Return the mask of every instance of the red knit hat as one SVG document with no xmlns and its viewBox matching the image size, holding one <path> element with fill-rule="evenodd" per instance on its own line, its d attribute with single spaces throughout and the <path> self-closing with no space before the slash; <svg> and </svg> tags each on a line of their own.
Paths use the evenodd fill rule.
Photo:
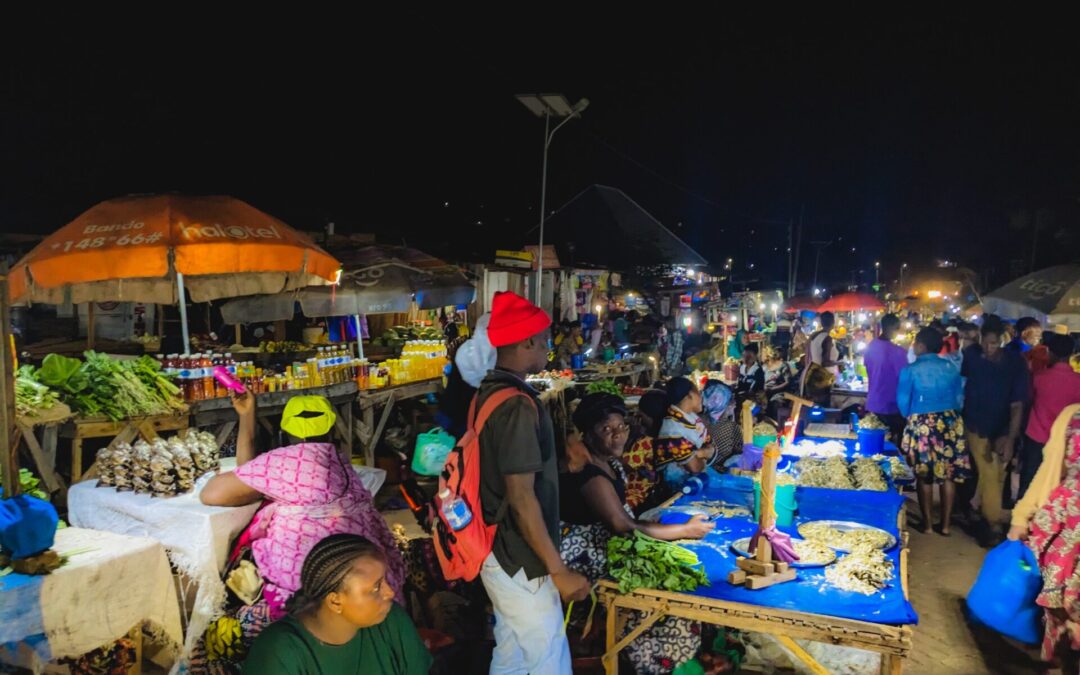
<svg viewBox="0 0 1080 675">
<path fill-rule="evenodd" d="M 551 325 L 551 319 L 545 311 L 513 292 L 506 291 L 495 293 L 492 304 L 491 316 L 487 331 L 490 343 L 496 347 L 506 346 L 522 341 L 540 333 Z"/>
</svg>

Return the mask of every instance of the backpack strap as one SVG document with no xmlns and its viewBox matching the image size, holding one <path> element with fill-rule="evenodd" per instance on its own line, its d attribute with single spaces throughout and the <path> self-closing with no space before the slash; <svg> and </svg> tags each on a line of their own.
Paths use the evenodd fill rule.
<svg viewBox="0 0 1080 675">
<path fill-rule="evenodd" d="M 512 398 L 519 396 L 525 397 L 535 408 L 535 404 L 530 396 L 515 387 L 504 387 L 489 395 L 477 414 L 475 409 L 479 395 L 475 395 L 470 405 L 469 416 L 475 434 L 480 435 L 488 419 L 498 407 Z"/>
</svg>

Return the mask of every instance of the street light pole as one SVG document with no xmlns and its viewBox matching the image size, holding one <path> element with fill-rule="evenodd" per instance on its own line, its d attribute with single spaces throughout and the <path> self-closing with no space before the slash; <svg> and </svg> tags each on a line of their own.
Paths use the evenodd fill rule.
<svg viewBox="0 0 1080 675">
<path fill-rule="evenodd" d="M 900 292 L 902 297 L 906 295 L 904 288 L 904 270 L 908 267 L 907 263 L 902 263 L 900 269 Z"/>
<path fill-rule="evenodd" d="M 544 94 L 542 95 L 518 95 L 517 99 L 536 115 L 545 118 L 545 127 L 542 166 L 539 227 L 539 244 L 537 258 L 536 291 L 534 300 L 538 306 L 542 306 L 542 285 L 544 242 L 544 232 L 546 204 L 546 186 L 548 153 L 553 136 L 564 125 L 573 118 L 578 117 L 589 106 L 589 99 L 583 98 L 571 107 L 565 97 L 560 94 Z M 565 118 L 553 129 L 549 126 L 552 115 Z"/>
</svg>

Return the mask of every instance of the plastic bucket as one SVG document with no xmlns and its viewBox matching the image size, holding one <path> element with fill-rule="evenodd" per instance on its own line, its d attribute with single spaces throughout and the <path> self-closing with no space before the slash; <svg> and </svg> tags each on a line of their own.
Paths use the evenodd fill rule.
<svg viewBox="0 0 1080 675">
<path fill-rule="evenodd" d="M 584 368 L 584 355 L 580 354 L 575 354 L 571 356 L 571 367 L 575 370 Z"/>
<path fill-rule="evenodd" d="M 770 443 L 773 443 L 777 441 L 777 437 L 774 433 L 770 435 L 753 435 L 752 440 L 753 445 L 760 448 L 763 448 Z"/>
<path fill-rule="evenodd" d="M 748 471 L 753 471 L 761 468 L 763 457 L 763 447 L 755 445 L 748 446 L 744 445 L 742 453 L 739 456 L 739 468 Z"/>
<path fill-rule="evenodd" d="M 860 429 L 857 433 L 860 453 L 865 454 L 880 454 L 884 452 L 884 446 L 887 430 L 881 429 L 870 429 L 864 430 Z"/>
<path fill-rule="evenodd" d="M 793 522 L 797 507 L 795 496 L 795 485 L 776 485 L 775 490 L 775 500 L 776 526 L 790 526 Z M 760 521 L 760 504 L 761 484 L 755 481 L 754 488 L 754 515 L 755 521 Z"/>
</svg>

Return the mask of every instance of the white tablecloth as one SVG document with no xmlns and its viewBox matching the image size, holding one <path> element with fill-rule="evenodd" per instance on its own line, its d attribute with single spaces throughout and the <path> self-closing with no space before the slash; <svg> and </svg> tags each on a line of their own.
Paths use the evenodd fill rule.
<svg viewBox="0 0 1080 675">
<path fill-rule="evenodd" d="M 230 543 L 248 525 L 259 504 L 237 507 L 217 507 L 203 505 L 195 492 L 169 498 L 158 498 L 132 492 L 120 492 L 110 487 L 97 488 L 97 480 L 73 484 L 68 493 L 69 518 L 74 525 L 117 533 L 151 537 L 164 545 L 173 564 L 197 585 L 185 643 L 186 655 L 209 623 L 218 613 L 226 598 L 226 589 L 221 577 L 229 552 Z"/>
<path fill-rule="evenodd" d="M 7 661 L 20 650 L 24 661 L 28 647 L 41 663 L 55 659 L 78 656 L 125 636 L 136 626 L 146 622 L 168 647 L 168 657 L 175 658 L 182 636 L 179 606 L 168 560 L 161 544 L 156 540 L 71 527 L 57 531 L 54 548 L 58 553 L 75 552 L 62 567 L 46 576 L 28 576 L 13 574 L 0 578 L 0 643 Z M 10 644 L 25 641 L 21 646 Z"/>
</svg>

